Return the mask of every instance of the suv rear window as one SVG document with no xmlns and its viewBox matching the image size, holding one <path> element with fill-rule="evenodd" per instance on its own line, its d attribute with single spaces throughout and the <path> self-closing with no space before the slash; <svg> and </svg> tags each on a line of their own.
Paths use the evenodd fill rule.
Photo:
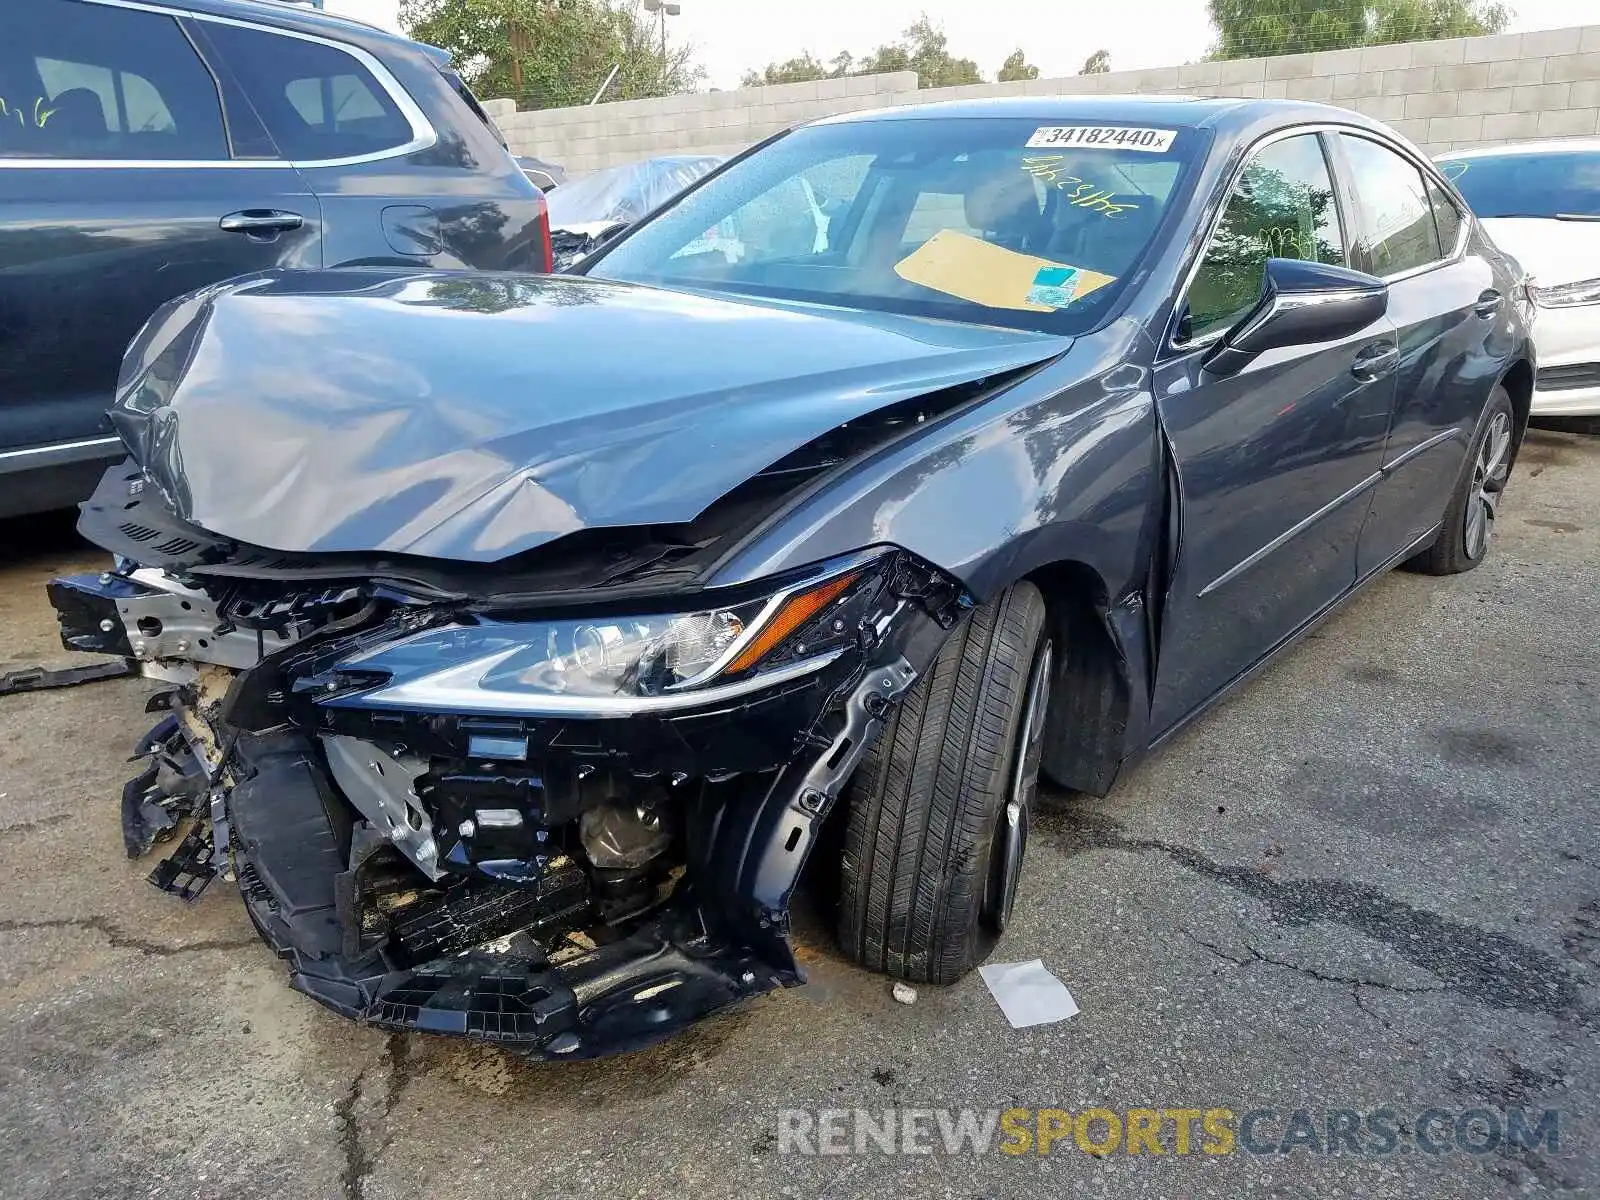
<svg viewBox="0 0 1600 1200">
<path fill-rule="evenodd" d="M 459 97 L 478 118 L 491 132 L 501 144 L 509 149 L 509 145 L 503 133 L 489 115 L 459 73 L 450 67 L 439 67 L 440 73 Z"/>
<path fill-rule="evenodd" d="M 241 82 L 282 155 L 290 160 L 311 162 L 380 154 L 408 144 L 414 137 L 412 126 L 387 90 L 353 55 L 319 42 L 231 25 L 207 23 L 206 35 Z"/>
</svg>

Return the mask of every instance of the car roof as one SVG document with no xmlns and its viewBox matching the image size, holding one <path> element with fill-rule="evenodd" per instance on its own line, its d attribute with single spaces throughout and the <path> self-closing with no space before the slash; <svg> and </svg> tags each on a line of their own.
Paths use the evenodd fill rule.
<svg viewBox="0 0 1600 1200">
<path fill-rule="evenodd" d="M 1453 151 L 1435 156 L 1439 160 L 1448 159 L 1452 160 L 1565 152 L 1581 152 L 1600 153 L 1600 138 L 1552 138 L 1535 142 L 1517 143 Z"/>
<path fill-rule="evenodd" d="M 1285 124 L 1325 121 L 1368 128 L 1392 134 L 1385 126 L 1353 111 L 1328 105 L 1296 100 L 1140 94 L 1032 96 L 954 100 L 859 111 L 821 119 L 814 124 L 842 124 L 860 121 L 977 118 L 1014 118 L 1048 120 L 1095 120 L 1189 127 L 1251 128 L 1278 117 Z"/>
<path fill-rule="evenodd" d="M 148 0 L 153 6 L 229 18 L 356 42 L 386 42 L 415 46 L 424 45 L 402 35 L 354 18 L 328 13 L 309 6 L 277 0 Z"/>
</svg>

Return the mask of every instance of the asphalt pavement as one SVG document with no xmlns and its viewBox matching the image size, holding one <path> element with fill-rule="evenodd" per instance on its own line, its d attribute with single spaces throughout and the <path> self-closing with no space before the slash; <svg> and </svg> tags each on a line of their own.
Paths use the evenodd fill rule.
<svg viewBox="0 0 1600 1200">
<path fill-rule="evenodd" d="M 253 1198 L 918 1196 L 1457 1197 L 1600 1193 L 1600 438 L 1535 431 L 1516 469 L 1491 561 L 1459 579 L 1391 574 L 1099 800 L 1053 796 L 1035 831 L 1015 919 L 995 959 L 1043 959 L 1082 1006 L 1070 1021 L 1014 1031 L 976 976 L 897 1004 L 887 982 L 843 962 L 818 920 L 802 922 L 809 985 L 762 998 L 647 1052 L 597 1063 L 531 1065 L 496 1049 L 355 1027 L 294 992 L 225 883 L 189 907 L 156 892 L 121 848 L 116 806 L 150 686 L 135 678 L 0 700 L 0 1196 Z M 52 573 L 100 565 L 60 519 L 0 523 L 0 669 L 66 664 L 42 590 Z M 1005 1115 L 986 1152 L 946 1152 L 940 1121 L 990 1128 Z M 1129 1153 L 1132 1126 L 1154 1120 L 1160 1136 Z M 1510 1144 L 1509 1110 L 1526 1117 L 1530 1147 Z M 1040 1155 L 1040 1131 L 1061 1135 Z"/>
</svg>

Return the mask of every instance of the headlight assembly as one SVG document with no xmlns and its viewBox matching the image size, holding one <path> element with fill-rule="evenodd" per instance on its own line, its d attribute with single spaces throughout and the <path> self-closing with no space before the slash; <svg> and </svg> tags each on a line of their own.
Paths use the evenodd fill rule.
<svg viewBox="0 0 1600 1200">
<path fill-rule="evenodd" d="M 878 556 L 858 556 L 823 566 L 816 574 L 764 597 L 687 612 L 520 621 L 488 620 L 433 629 L 349 657 L 335 665 L 340 706 L 529 714 L 616 715 L 697 707 L 804 677 L 827 666 L 859 642 L 862 617 L 884 584 Z"/>
<path fill-rule="evenodd" d="M 1549 287 L 1535 285 L 1530 288 L 1537 306 L 1545 308 L 1556 308 L 1573 307 L 1600 303 L 1600 278 Z"/>
</svg>

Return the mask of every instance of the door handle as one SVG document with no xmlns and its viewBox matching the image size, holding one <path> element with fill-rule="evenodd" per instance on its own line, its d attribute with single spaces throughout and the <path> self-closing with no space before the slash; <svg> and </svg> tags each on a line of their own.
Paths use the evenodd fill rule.
<svg viewBox="0 0 1600 1200">
<path fill-rule="evenodd" d="M 1497 290 L 1491 288 L 1484 291 L 1480 296 L 1474 306 L 1475 313 L 1482 318 L 1491 318 L 1498 312 L 1502 299 L 1501 293 Z"/>
<path fill-rule="evenodd" d="M 1399 360 L 1400 354 L 1398 347 L 1388 343 L 1378 343 L 1364 349 L 1356 358 L 1350 368 L 1351 374 L 1361 381 L 1369 381 L 1374 380 L 1394 370 Z"/>
<path fill-rule="evenodd" d="M 282 232 L 297 230 L 303 226 L 304 220 L 300 214 L 281 210 L 253 209 L 239 211 L 223 216 L 218 223 L 222 231 L 240 233 L 260 237 L 270 237 Z"/>
</svg>

